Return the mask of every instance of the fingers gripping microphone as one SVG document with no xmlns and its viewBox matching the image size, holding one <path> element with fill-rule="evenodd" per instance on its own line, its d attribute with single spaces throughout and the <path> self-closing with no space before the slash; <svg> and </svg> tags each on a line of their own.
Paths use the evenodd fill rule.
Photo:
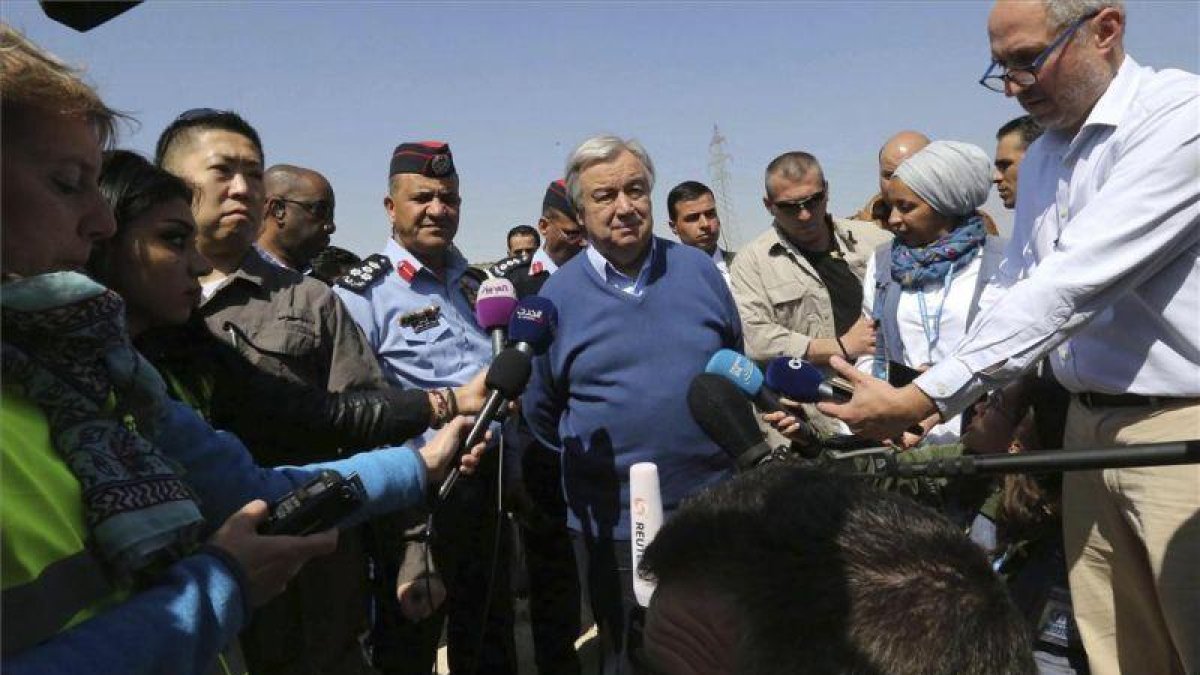
<svg viewBox="0 0 1200 675">
<path fill-rule="evenodd" d="M 500 413 L 506 403 L 519 397 L 528 383 L 532 368 L 532 355 L 543 353 L 552 341 L 557 322 L 557 312 L 552 302 L 537 296 L 529 296 L 517 302 L 509 323 L 509 334 L 515 345 L 500 352 L 493 361 L 484 380 L 489 392 L 488 397 L 460 449 L 459 455 L 473 447 L 483 439 L 488 428 Z M 454 465 L 439 489 L 438 498 L 443 501 L 448 497 L 460 474 L 459 468 Z"/>
<path fill-rule="evenodd" d="M 777 394 L 764 386 L 764 378 L 762 372 L 750 359 L 735 351 L 728 349 L 722 349 L 715 353 L 706 365 L 705 372 L 722 376 L 735 385 L 746 397 L 751 399 L 760 409 L 769 411 L 782 410 Z"/>
<path fill-rule="evenodd" d="M 477 293 L 475 307 L 475 315 L 478 325 L 491 335 L 493 356 L 498 355 L 504 348 L 506 330 L 517 303 L 515 287 L 510 281 L 503 279 L 487 279 L 480 286 Z"/>
<path fill-rule="evenodd" d="M 730 380 L 720 375 L 704 372 L 693 379 L 688 390 L 687 401 L 690 414 L 706 435 L 733 459 L 738 470 L 744 471 L 764 462 L 770 457 L 771 451 L 741 389 Z"/>
<path fill-rule="evenodd" d="M 820 369 L 803 359 L 787 357 L 778 357 L 768 362 L 765 379 L 766 386 L 793 400 L 805 403 L 828 402 L 843 403 L 850 400 L 853 394 L 853 386 L 838 378 L 826 380 Z"/>
<path fill-rule="evenodd" d="M 659 479 L 656 464 L 650 462 L 634 463 L 630 468 L 630 501 L 631 545 L 633 573 L 633 591 L 638 604 L 647 608 L 656 585 L 653 580 L 643 577 L 640 572 L 640 565 L 646 549 L 657 534 L 663 522 L 663 512 Z"/>
</svg>

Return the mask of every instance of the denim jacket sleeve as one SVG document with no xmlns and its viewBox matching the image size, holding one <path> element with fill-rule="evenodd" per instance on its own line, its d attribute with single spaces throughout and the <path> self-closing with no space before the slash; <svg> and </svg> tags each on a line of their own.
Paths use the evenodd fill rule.
<svg viewBox="0 0 1200 675">
<path fill-rule="evenodd" d="M 247 617 L 243 591 L 234 572 L 217 556 L 201 553 L 186 558 L 169 567 L 157 583 L 92 618 L 58 634 L 46 642 L 4 659 L 1 670 L 12 675 L 72 675 L 85 672 L 95 675 L 127 675 L 170 673 L 202 675 L 211 667 L 221 649 L 235 640 Z"/>
</svg>

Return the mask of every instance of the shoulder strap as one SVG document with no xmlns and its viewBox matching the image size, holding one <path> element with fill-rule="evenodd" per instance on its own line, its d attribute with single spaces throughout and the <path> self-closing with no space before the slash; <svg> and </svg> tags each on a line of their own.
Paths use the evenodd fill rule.
<svg viewBox="0 0 1200 675">
<path fill-rule="evenodd" d="M 352 268 L 338 281 L 338 285 L 360 294 L 378 280 L 385 276 L 391 266 L 390 259 L 382 254 L 373 254 L 365 259 L 358 265 Z"/>
</svg>

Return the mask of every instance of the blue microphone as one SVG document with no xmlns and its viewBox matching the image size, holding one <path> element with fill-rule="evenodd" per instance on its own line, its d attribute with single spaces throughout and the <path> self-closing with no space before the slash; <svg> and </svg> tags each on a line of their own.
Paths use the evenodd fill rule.
<svg viewBox="0 0 1200 675">
<path fill-rule="evenodd" d="M 853 396 L 853 386 L 837 378 L 826 380 L 822 372 L 814 365 L 800 358 L 778 357 L 768 362 L 765 379 L 765 386 L 793 400 L 804 403 L 829 402 L 845 403 Z"/>
<path fill-rule="evenodd" d="M 549 300 L 536 295 L 531 295 L 520 299 L 513 310 L 508 327 L 508 337 L 514 348 L 527 355 L 539 355 L 545 353 L 554 338 L 558 321 L 556 306 Z"/>
<path fill-rule="evenodd" d="M 733 383 L 750 399 L 762 410 L 775 411 L 783 409 L 775 392 L 764 386 L 764 376 L 758 367 L 748 357 L 729 349 L 722 349 L 715 353 L 706 365 L 705 372 L 721 376 Z"/>
</svg>

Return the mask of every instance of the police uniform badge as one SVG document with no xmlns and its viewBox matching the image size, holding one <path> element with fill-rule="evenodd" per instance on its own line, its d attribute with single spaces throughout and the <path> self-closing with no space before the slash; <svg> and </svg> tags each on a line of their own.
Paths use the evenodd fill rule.
<svg viewBox="0 0 1200 675">
<path fill-rule="evenodd" d="M 361 293 L 373 283 L 384 275 L 391 266 L 390 260 L 382 254 L 374 254 L 365 259 L 358 265 L 352 268 L 338 281 L 338 285 L 351 290 L 357 293 Z"/>
<path fill-rule="evenodd" d="M 438 325 L 440 320 L 440 306 L 436 305 L 429 305 L 429 306 L 404 314 L 399 319 L 399 326 L 410 329 L 415 333 L 421 333 Z"/>
<path fill-rule="evenodd" d="M 448 175 L 453 172 L 453 163 L 450 154 L 438 154 L 431 157 L 429 164 L 429 173 L 434 177 L 443 177 Z"/>
</svg>

